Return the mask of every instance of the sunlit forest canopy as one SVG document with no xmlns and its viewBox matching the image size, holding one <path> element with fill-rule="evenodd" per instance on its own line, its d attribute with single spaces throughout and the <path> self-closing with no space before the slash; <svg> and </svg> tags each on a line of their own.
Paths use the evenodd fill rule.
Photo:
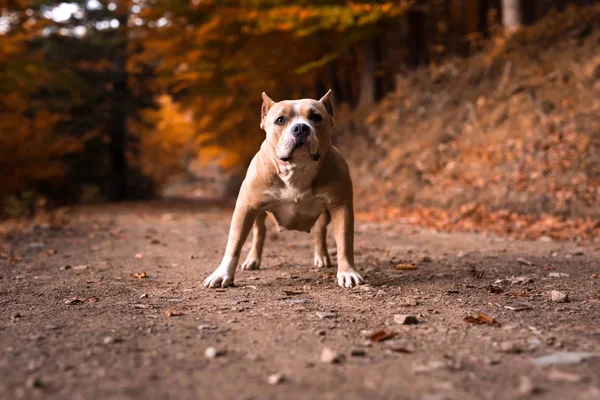
<svg viewBox="0 0 600 400">
<path fill-rule="evenodd" d="M 265 136 L 259 127 L 260 93 L 266 91 L 273 99 L 318 97 L 333 88 L 336 104 L 347 109 L 364 110 L 397 90 L 398 79 L 419 68 L 434 68 L 454 57 L 467 57 L 484 48 L 484 43 L 570 6 L 588 6 L 592 1 L 411 0 L 395 1 L 170 0 L 166 1 L 129 0 L 117 1 L 85 0 L 76 1 L 4 0 L 0 3 L 0 167 L 4 171 L 0 195 L 17 194 L 32 188 L 53 197 L 71 200 L 90 198 L 118 199 L 150 196 L 172 176 L 190 175 L 206 167 L 224 174 L 245 167 Z"/>
</svg>

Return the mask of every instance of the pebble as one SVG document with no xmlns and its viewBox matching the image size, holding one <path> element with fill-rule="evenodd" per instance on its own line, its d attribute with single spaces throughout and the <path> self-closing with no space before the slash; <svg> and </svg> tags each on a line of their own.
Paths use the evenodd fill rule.
<svg viewBox="0 0 600 400">
<path fill-rule="evenodd" d="M 204 353 L 205 357 L 213 359 L 221 356 L 225 354 L 226 353 L 222 350 L 218 350 L 214 347 L 211 346 L 206 349 Z"/>
<path fill-rule="evenodd" d="M 318 311 L 317 313 L 316 311 L 316 316 L 320 319 L 332 318 L 336 316 L 336 314 L 330 312 L 326 312 Z"/>
<path fill-rule="evenodd" d="M 600 352 L 558 352 L 553 354 L 537 358 L 533 360 L 533 363 L 539 366 L 554 365 L 562 365 L 577 364 L 589 359 L 594 358 L 600 358 Z"/>
<path fill-rule="evenodd" d="M 552 272 L 548 274 L 549 277 L 554 278 L 567 278 L 571 276 L 567 273 L 556 272 Z"/>
<path fill-rule="evenodd" d="M 536 393 L 538 393 L 542 390 L 539 387 L 534 384 L 532 380 L 528 377 L 522 376 L 521 379 L 518 389 L 518 391 L 519 395 L 524 396 L 529 396 Z"/>
<path fill-rule="evenodd" d="M 411 325 L 418 324 L 418 320 L 416 316 L 410 315 L 395 314 L 394 317 L 394 322 L 398 324 L 407 325 Z"/>
<path fill-rule="evenodd" d="M 110 336 L 106 336 L 105 338 L 104 336 L 103 343 L 106 345 L 117 343 L 121 342 L 122 340 L 121 339 Z"/>
<path fill-rule="evenodd" d="M 500 342 L 500 350 L 505 353 L 512 354 L 517 354 L 522 352 L 522 349 L 514 342 L 510 341 Z"/>
<path fill-rule="evenodd" d="M 583 381 L 583 377 L 579 375 L 555 369 L 553 369 L 548 375 L 548 379 L 551 381 L 564 382 L 573 383 L 577 383 Z"/>
<path fill-rule="evenodd" d="M 406 296 L 403 300 L 403 305 L 408 307 L 409 306 L 417 306 L 418 304 L 418 302 L 416 298 L 411 296 L 407 297 Z"/>
<path fill-rule="evenodd" d="M 324 347 L 321 353 L 320 360 L 322 363 L 326 363 L 331 364 L 338 363 L 340 362 L 340 358 L 339 354 L 335 351 L 331 349 L 326 347 L 325 349 Z"/>
<path fill-rule="evenodd" d="M 568 295 L 559 291 L 553 290 L 551 292 L 551 300 L 554 302 L 561 303 L 568 302 Z"/>
<path fill-rule="evenodd" d="M 271 385 L 277 385 L 283 382 L 284 380 L 284 376 L 281 374 L 273 374 L 268 377 L 268 383 Z"/>
<path fill-rule="evenodd" d="M 148 298 L 148 294 L 146 293 L 144 293 L 140 295 L 139 298 L 141 299 Z"/>
</svg>

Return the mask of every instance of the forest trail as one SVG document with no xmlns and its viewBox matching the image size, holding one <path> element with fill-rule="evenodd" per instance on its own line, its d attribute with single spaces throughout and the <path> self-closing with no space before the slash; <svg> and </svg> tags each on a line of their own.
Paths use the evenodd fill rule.
<svg viewBox="0 0 600 400">
<path fill-rule="evenodd" d="M 73 209 L 64 227 L 33 227 L 0 235 L 0 399 L 81 399 L 100 398 L 123 399 L 505 399 L 520 398 L 584 400 L 600 398 L 600 356 L 569 365 L 537 366 L 532 360 L 559 352 L 600 353 L 600 246 L 547 241 L 516 241 L 473 234 L 439 233 L 396 223 L 376 224 L 356 221 L 356 265 L 369 284 L 352 290 L 339 288 L 334 281 L 335 269 L 317 269 L 312 266 L 312 236 L 288 231 L 277 234 L 269 224 L 262 270 L 237 272 L 236 287 L 216 290 L 203 289 L 202 280 L 218 265 L 224 249 L 232 209 L 206 204 L 156 202 Z M 463 318 L 481 313 L 496 319 L 500 327 L 465 322 Z M 394 323 L 394 314 L 416 316 L 418 325 L 405 325 Z M 324 347 L 338 354 L 337 363 L 324 363 L 321 359 Z M 568 302 L 556 302 L 551 299 L 553 289 L 568 295 Z M 368 337 L 379 331 L 396 334 L 386 341 Z M 217 358 L 204 355 L 208 347 L 217 349 Z M 403 263 L 417 266 L 412 270 L 394 269 Z"/>
</svg>

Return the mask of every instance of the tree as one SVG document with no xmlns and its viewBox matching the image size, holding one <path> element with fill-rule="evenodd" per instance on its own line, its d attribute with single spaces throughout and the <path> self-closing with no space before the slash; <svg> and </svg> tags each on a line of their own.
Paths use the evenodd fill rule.
<svg viewBox="0 0 600 400">
<path fill-rule="evenodd" d="M 508 34 L 512 34 L 515 31 L 520 27 L 522 23 L 521 16 L 521 4 L 520 0 L 502 0 L 502 23 L 505 30 Z"/>
</svg>

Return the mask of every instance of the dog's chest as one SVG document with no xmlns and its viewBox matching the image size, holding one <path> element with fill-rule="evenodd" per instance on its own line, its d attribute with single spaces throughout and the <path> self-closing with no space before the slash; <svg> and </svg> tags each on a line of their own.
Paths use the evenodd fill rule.
<svg viewBox="0 0 600 400">
<path fill-rule="evenodd" d="M 266 209 L 274 218 L 279 229 L 294 230 L 309 232 L 314 225 L 319 216 L 325 211 L 325 206 L 328 200 L 326 195 L 321 195 L 315 196 L 312 191 L 310 184 L 314 178 L 312 171 L 292 167 L 281 171 L 280 176 L 284 184 L 281 188 L 270 190 L 269 193 L 274 200 Z"/>
</svg>

